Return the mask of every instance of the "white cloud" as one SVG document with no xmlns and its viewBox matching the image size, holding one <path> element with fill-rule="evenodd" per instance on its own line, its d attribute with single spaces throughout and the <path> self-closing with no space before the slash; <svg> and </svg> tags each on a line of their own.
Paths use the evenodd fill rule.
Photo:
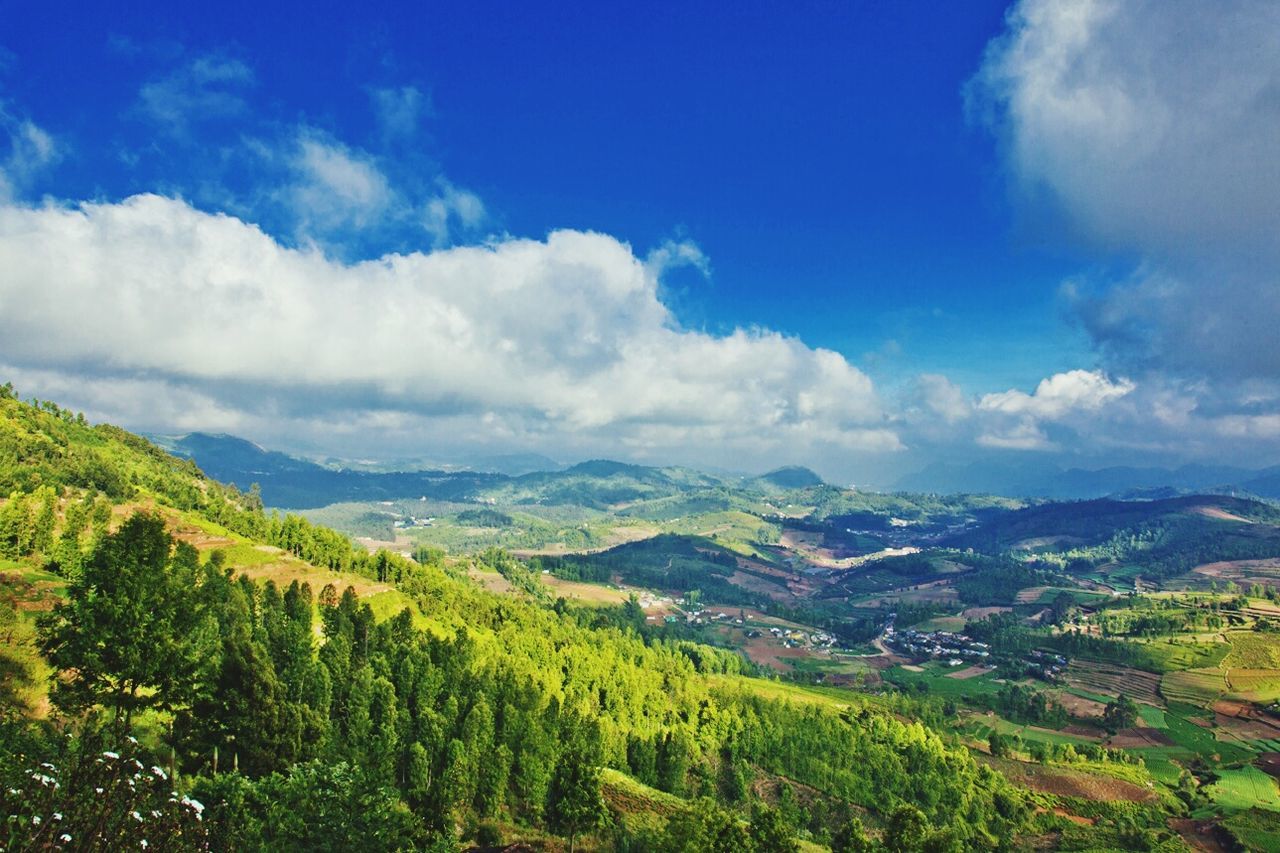
<svg viewBox="0 0 1280 853">
<path fill-rule="evenodd" d="M 1026 184 L 1048 187 L 1076 222 L 1097 239 L 1111 245 L 1174 254 L 1247 244 L 1274 254 L 1280 223 L 1280 169 L 1276 168 L 1276 145 L 1280 129 L 1280 5 L 1264 0 L 1207 4 L 1191 0 L 1024 0 L 1010 12 L 1008 33 L 992 44 L 970 92 L 973 101 L 994 110 L 1015 175 Z"/>
<path fill-rule="evenodd" d="M 324 233 L 340 229 L 365 228 L 386 215 L 398 201 L 387 180 L 370 157 L 354 151 L 332 139 L 311 129 L 303 129 L 299 134 L 290 164 L 297 178 L 285 191 L 303 234 Z"/>
<path fill-rule="evenodd" d="M 544 241 L 516 239 L 346 264 L 311 249 L 289 249 L 238 218 L 201 212 L 178 200 L 143 194 L 116 204 L 0 208 L 0 360 L 17 369 L 111 383 L 153 382 L 158 393 L 180 392 L 220 423 L 361 423 L 364 433 L 355 437 L 375 447 L 388 434 L 420 443 L 454 439 L 463 426 L 482 442 L 493 435 L 547 449 L 629 446 L 635 454 L 702 455 L 753 467 L 741 454 L 761 454 L 771 461 L 800 458 L 820 447 L 835 453 L 901 449 L 869 378 L 838 355 L 767 330 L 740 330 L 720 337 L 682 329 L 658 297 L 659 281 L 651 266 L 611 236 L 571 231 L 554 232 Z"/>
<path fill-rule="evenodd" d="M 143 85 L 139 92 L 138 109 L 146 116 L 170 133 L 177 136 L 186 136 L 192 125 L 203 121 L 243 116 L 248 108 L 241 92 L 256 81 L 251 69 L 241 61 L 215 55 L 209 55 L 196 58 L 168 75 Z"/>
<path fill-rule="evenodd" d="M 984 395 L 977 404 L 980 411 L 1016 415 L 1028 415 L 1034 418 L 1054 420 L 1076 411 L 1095 411 L 1108 403 L 1133 392 L 1135 385 L 1127 379 L 1111 380 L 1099 371 L 1073 370 L 1046 378 L 1039 383 L 1034 393 L 1029 395 L 1017 389 Z"/>
<path fill-rule="evenodd" d="M 954 424 L 969 417 L 973 411 L 973 406 L 970 400 L 959 387 L 948 380 L 945 376 L 933 374 L 925 374 L 918 377 L 916 390 L 920 401 L 932 416 L 939 418 L 947 424 Z"/>
<path fill-rule="evenodd" d="M 10 202 L 42 172 L 62 158 L 62 149 L 53 136 L 30 120 L 12 115 L 0 100 L 0 131 L 7 139 L 7 151 L 0 163 L 0 203 Z"/>
<path fill-rule="evenodd" d="M 1073 286 L 1066 295 L 1082 324 L 1108 358 L 1127 371 L 1145 370 L 1188 377 L 1280 378 L 1280 348 L 1265 344 L 1280 318 L 1280 107 L 1280 3 L 1257 0 L 1208 4 L 1187 0 L 1023 0 L 1009 14 L 1007 32 L 990 46 L 981 69 L 968 88 L 970 106 L 985 113 L 1000 136 L 1011 172 L 1024 204 L 1046 196 L 1055 204 L 1066 226 L 1107 252 L 1139 259 L 1132 275 L 1115 282 Z"/>
<path fill-rule="evenodd" d="M 421 220 L 422 226 L 431 238 L 433 247 L 440 248 L 450 244 L 456 230 L 471 234 L 486 221 L 485 207 L 480 198 L 472 192 L 457 188 L 445 178 L 437 180 L 438 194 L 427 199 L 422 205 Z"/>
<path fill-rule="evenodd" d="M 995 449 L 1025 451 L 1058 449 L 1034 420 L 1023 418 L 999 431 L 985 432 L 978 436 L 977 443 L 982 446 Z"/>
<path fill-rule="evenodd" d="M 1046 424 L 1084 432 L 1083 441 L 1098 441 L 1100 432 L 1105 439 L 1106 425 L 1099 424 L 1096 415 L 1102 409 L 1133 392 L 1136 386 L 1127 379 L 1112 380 L 1098 371 L 1073 370 L 1043 379 L 1031 395 L 1016 389 L 983 395 L 978 401 L 977 412 L 982 416 L 983 428 L 977 439 L 977 444 L 988 447 L 1015 450 L 1056 450 L 1062 448 L 1059 443 L 1051 440 L 1045 429 Z"/>
<path fill-rule="evenodd" d="M 421 90 L 414 86 L 404 86 L 395 88 L 375 88 L 368 91 L 382 132 L 386 139 L 408 139 L 416 134 L 423 119 L 431 113 L 431 101 Z"/>
</svg>

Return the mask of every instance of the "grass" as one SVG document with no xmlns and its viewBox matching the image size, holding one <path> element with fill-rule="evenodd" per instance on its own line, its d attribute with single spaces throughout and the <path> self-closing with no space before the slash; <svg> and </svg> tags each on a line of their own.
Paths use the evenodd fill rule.
<svg viewBox="0 0 1280 853">
<path fill-rule="evenodd" d="M 1206 793 L 1223 809 L 1240 810 L 1258 808 L 1274 811 L 1280 811 L 1280 793 L 1274 780 L 1265 773 L 1252 766 L 1237 769 L 1220 771 L 1218 780 L 1206 787 Z"/>
<path fill-rule="evenodd" d="M 1165 714 L 1166 726 L 1165 732 L 1176 745 L 1211 762 L 1215 761 L 1228 763 L 1244 760 L 1251 756 L 1251 752 L 1233 744 L 1220 741 L 1214 736 L 1213 730 L 1197 724 L 1191 721 L 1199 709 L 1189 708 L 1179 708 L 1175 705 Z"/>
<path fill-rule="evenodd" d="M 931 663 L 925 666 L 923 672 L 916 672 L 898 667 L 894 667 L 881 674 L 884 678 L 906 690 L 915 689 L 917 684 L 924 684 L 929 694 L 944 697 L 961 699 L 973 696 L 995 695 L 1003 685 L 996 683 L 990 674 L 963 679 L 948 677 L 947 673 L 953 673 L 966 667 L 951 668 Z"/>
<path fill-rule="evenodd" d="M 972 717 L 964 729 L 983 741 L 993 733 L 1019 736 L 1024 743 L 1038 742 L 1061 745 L 1070 744 L 1076 746 L 1094 742 L 1085 738 L 1012 722 L 992 714 Z"/>
<path fill-rule="evenodd" d="M 1280 671 L 1273 669 L 1258 670 L 1232 669 L 1226 673 L 1226 681 L 1232 694 L 1254 702 L 1269 702 L 1280 699 Z"/>
<path fill-rule="evenodd" d="M 1160 683 L 1160 691 L 1166 701 L 1206 707 L 1219 698 L 1227 689 L 1224 674 L 1219 668 L 1190 670 L 1169 673 L 1163 676 Z"/>
<path fill-rule="evenodd" d="M 1165 712 L 1161 709 L 1148 705 L 1139 705 L 1139 716 L 1144 723 L 1153 728 L 1164 729 L 1168 727 Z"/>
<path fill-rule="evenodd" d="M 1227 636 L 1231 646 L 1230 652 L 1223 664 L 1230 668 L 1239 668 L 1249 670 L 1280 670 L 1280 636 L 1270 633 L 1248 632 L 1232 632 Z"/>
<path fill-rule="evenodd" d="M 1276 849 L 1276 839 L 1280 837 L 1280 813 L 1254 808 L 1231 816 L 1222 822 L 1222 826 L 1229 831 L 1236 841 L 1248 850 L 1259 851 L 1270 851 Z"/>
</svg>

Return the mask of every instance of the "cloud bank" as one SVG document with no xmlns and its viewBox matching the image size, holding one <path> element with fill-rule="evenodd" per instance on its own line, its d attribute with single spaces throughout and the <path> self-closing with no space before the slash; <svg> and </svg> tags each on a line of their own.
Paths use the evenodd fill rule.
<svg viewBox="0 0 1280 853">
<path fill-rule="evenodd" d="M 1114 282 L 1074 282 L 1065 293 L 1080 322 L 1114 364 L 1190 376 L 1276 379 L 1280 374 L 1280 347 L 1270 345 L 1269 332 L 1280 319 L 1280 55 L 1280 5 L 1262 0 L 1207 4 L 1186 0 L 1024 0 L 1010 12 L 1007 32 L 990 46 L 980 71 L 968 89 L 970 107 L 986 116 L 999 135 L 1018 194 L 1024 204 L 1047 199 L 1082 240 L 1104 251 L 1135 260 L 1131 272 Z"/>
<path fill-rule="evenodd" d="M 290 248 L 237 217 L 200 211 L 182 200 L 142 194 L 117 203 L 0 207 L 0 336 L 9 369 L 34 371 L 42 386 L 57 385 L 56 375 L 83 377 L 121 394 L 122 405 L 151 389 L 232 427 L 277 418 L 289 423 L 351 420 L 426 442 L 465 439 L 450 432 L 467 428 L 512 442 L 553 449 L 616 442 L 633 453 L 689 451 L 725 453 L 815 450 L 892 451 L 903 447 L 868 377 L 839 355 L 764 329 L 739 330 L 721 337 L 681 328 L 658 296 L 660 271 L 682 256 L 696 263 L 693 250 L 665 246 L 656 259 L 639 259 L 626 244 L 602 234 L 558 230 L 542 241 L 510 238 L 478 245 L 344 263 L 314 248 Z"/>
</svg>

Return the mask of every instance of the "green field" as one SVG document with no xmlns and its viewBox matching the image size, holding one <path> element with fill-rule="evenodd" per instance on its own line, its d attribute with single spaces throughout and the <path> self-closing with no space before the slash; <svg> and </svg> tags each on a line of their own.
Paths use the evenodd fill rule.
<svg viewBox="0 0 1280 853">
<path fill-rule="evenodd" d="M 1242 846 L 1253 851 L 1274 851 L 1280 838 L 1280 815 L 1273 811 L 1258 809 L 1252 809 L 1233 815 L 1224 821 L 1223 825 Z"/>
<path fill-rule="evenodd" d="M 1207 787 L 1206 792 L 1222 808 L 1234 810 L 1245 810 L 1256 807 L 1273 811 L 1280 811 L 1280 792 L 1274 779 L 1255 767 L 1248 766 L 1238 769 L 1221 771 L 1218 780 Z"/>
</svg>

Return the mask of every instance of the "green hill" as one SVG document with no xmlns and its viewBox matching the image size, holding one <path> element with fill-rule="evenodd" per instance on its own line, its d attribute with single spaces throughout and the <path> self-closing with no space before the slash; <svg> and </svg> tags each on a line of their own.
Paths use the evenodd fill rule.
<svg viewBox="0 0 1280 853">
<path fill-rule="evenodd" d="M 877 832 L 898 833 L 906 825 L 965 846 L 989 846 L 1029 827 L 1028 797 L 925 726 L 902 720 L 876 699 L 852 694 L 805 704 L 750 676 L 737 654 L 691 643 L 645 623 L 630 607 L 582 610 L 546 606 L 518 563 L 499 551 L 479 557 L 530 594 L 490 594 L 464 578 L 461 565 L 424 553 L 421 564 L 390 552 L 367 553 L 339 534 L 294 516 L 266 515 L 257 500 L 205 477 L 195 466 L 113 426 L 95 426 L 51 404 L 23 404 L 7 387 L 0 397 L 0 537 L 6 590 L 42 570 L 54 571 L 42 608 L 57 604 L 39 628 L 39 650 L 59 672 L 46 723 L 9 711 L 0 740 L 0 790 L 14 826 L 39 827 L 56 810 L 69 833 L 92 833 L 102 802 L 109 802 L 117 845 L 138 846 L 130 812 L 170 849 L 351 848 L 452 848 L 462 839 L 594 835 L 602 846 L 665 848 L 677 835 L 750 820 L 750 837 L 830 838 L 854 807 Z M 691 804 L 628 839 L 629 822 L 610 818 L 602 796 L 601 767 L 611 769 Z M 86 795 L 121 751 L 162 772 Z M 811 804 L 803 810 L 769 804 L 752 793 L 754 779 L 785 779 Z M 296 569 L 288 584 L 250 580 L 255 566 L 280 557 Z M 200 802 L 204 821 L 193 821 L 194 808 L 162 793 L 174 784 Z M 11 595 L 8 611 L 27 626 L 32 618 Z M 620 470 L 610 474 L 638 484 L 651 474 Z M 923 816 L 918 823 L 895 818 L 909 805 Z M 6 667 L 6 696 L 13 679 L 35 677 Z"/>
</svg>

